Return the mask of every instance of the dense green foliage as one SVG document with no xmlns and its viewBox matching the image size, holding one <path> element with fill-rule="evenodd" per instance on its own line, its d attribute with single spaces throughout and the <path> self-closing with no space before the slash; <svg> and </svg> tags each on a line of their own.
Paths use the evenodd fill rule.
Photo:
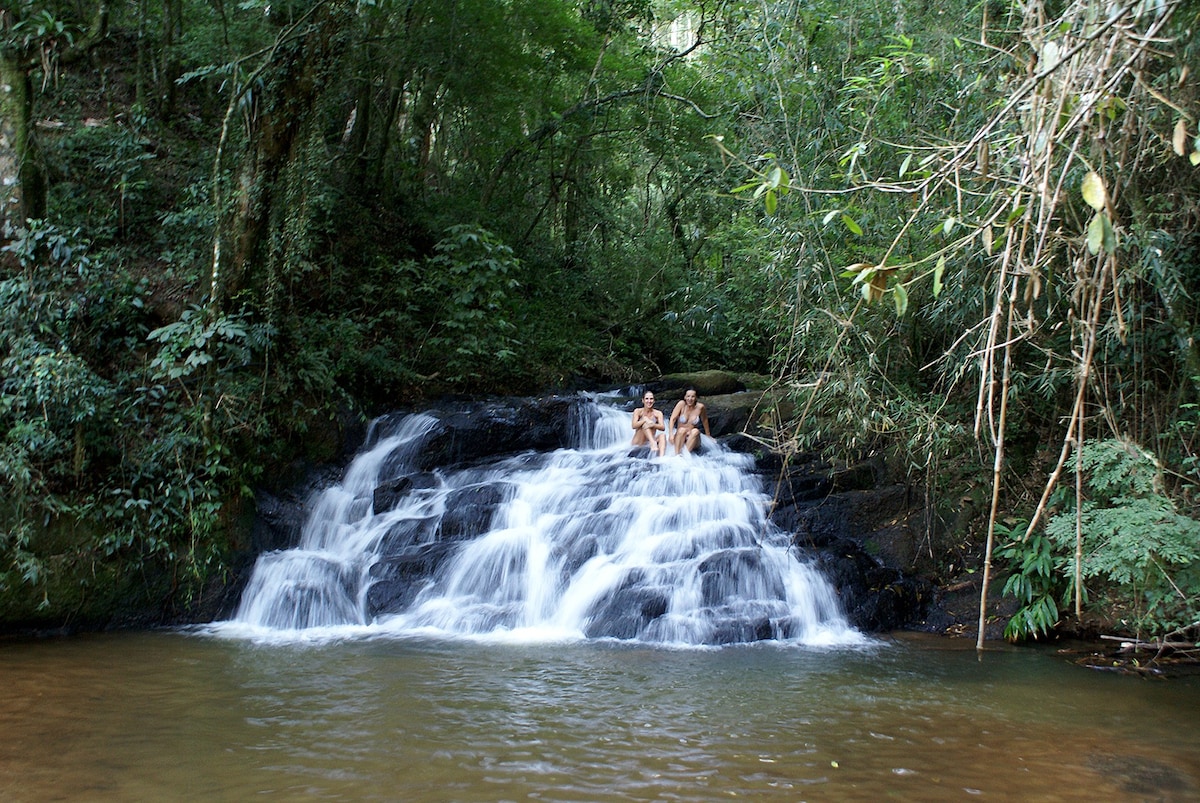
<svg viewBox="0 0 1200 803">
<path fill-rule="evenodd" d="M 1079 511 L 1068 507 L 1050 518 L 1046 529 L 1047 537 L 1057 549 L 1060 576 L 1071 576 L 1077 525 L 1082 538 L 1079 553 L 1081 579 L 1099 583 L 1109 607 L 1121 616 L 1124 624 L 1140 635 L 1179 631 L 1200 619 L 1200 521 L 1183 514 L 1164 490 L 1162 468 L 1153 455 L 1131 443 L 1112 439 L 1087 443 L 1082 452 L 1081 463 L 1088 491 Z"/>
<path fill-rule="evenodd" d="M 1076 589 L 1118 626 L 1161 634 L 1195 625 L 1197 444 L 1200 391 L 1200 183 L 1194 2 L 1170 2 L 1104 17 L 1098 5 L 1030 6 L 643 0 L 309 0 L 119 4 L 23 0 L 0 11 L 0 77 L 20 89 L 3 97 L 0 175 L 15 190 L 2 209 L 5 247 L 0 265 L 0 474 L 11 491 L 0 505 L 0 602 L 10 623 L 111 617 L 65 589 L 87 576 L 125 579 L 171 616 L 187 608 L 243 545 L 237 520 L 254 484 L 290 477 L 289 462 L 331 457 L 342 410 L 361 415 L 439 393 L 529 392 L 709 367 L 773 373 L 795 412 L 774 434 L 780 449 L 820 448 L 841 459 L 885 451 L 906 468 L 947 521 L 970 499 L 983 511 L 954 542 L 954 564 L 989 567 L 991 535 L 1011 535 L 998 555 L 1024 612 L 1011 637 L 1052 631 Z M 1154 468 L 1154 481 L 1117 489 L 1107 481 L 1106 443 Z M 1004 531 L 1002 511 L 1034 523 L 1027 531 Z"/>
</svg>

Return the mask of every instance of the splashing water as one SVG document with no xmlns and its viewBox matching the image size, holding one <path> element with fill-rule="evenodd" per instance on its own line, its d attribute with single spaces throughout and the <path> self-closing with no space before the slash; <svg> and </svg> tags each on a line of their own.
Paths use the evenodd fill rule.
<svg viewBox="0 0 1200 803">
<path fill-rule="evenodd" d="M 830 584 L 799 557 L 789 540 L 766 516 L 768 501 L 751 469 L 753 460 L 705 437 L 702 454 L 646 458 L 648 450 L 630 450 L 628 412 L 582 400 L 573 408 L 575 447 L 544 454 L 528 452 L 483 466 L 425 474 L 414 469 L 423 441 L 439 423 L 429 413 L 376 422 L 364 451 L 353 461 L 341 483 L 316 497 L 298 547 L 261 556 L 233 621 L 214 626 L 228 633 L 300 638 L 357 631 L 521 640 L 611 638 L 686 645 L 723 644 L 769 639 L 807 644 L 850 644 L 864 639 L 844 621 Z M 394 500 L 380 505 L 377 488 L 399 488 Z"/>
</svg>

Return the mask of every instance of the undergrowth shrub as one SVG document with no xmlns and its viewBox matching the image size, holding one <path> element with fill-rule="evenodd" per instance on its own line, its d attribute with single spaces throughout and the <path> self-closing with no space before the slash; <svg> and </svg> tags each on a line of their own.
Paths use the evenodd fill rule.
<svg viewBox="0 0 1200 803">
<path fill-rule="evenodd" d="M 1060 487 L 1054 497 L 1055 513 L 1049 517 L 1044 532 L 1021 541 L 1027 523 L 997 524 L 997 533 L 1010 540 L 996 553 L 1013 570 L 1003 590 L 1021 605 L 1004 630 L 1011 642 L 1050 634 L 1060 622 L 1060 605 L 1067 605 L 1075 594 L 1077 533 L 1081 536 L 1079 570 L 1083 599 L 1115 614 L 1116 624 L 1141 636 L 1185 632 L 1200 623 L 1200 522 L 1180 511 L 1164 486 L 1162 466 L 1153 454 L 1126 440 L 1110 439 L 1085 444 L 1082 457 L 1086 498 L 1077 514 L 1073 494 Z"/>
</svg>

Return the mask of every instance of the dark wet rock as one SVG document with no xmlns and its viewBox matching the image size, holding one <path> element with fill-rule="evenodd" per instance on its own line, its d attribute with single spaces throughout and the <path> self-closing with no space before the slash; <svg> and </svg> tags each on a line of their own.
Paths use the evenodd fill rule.
<svg viewBox="0 0 1200 803">
<path fill-rule="evenodd" d="M 419 467 L 426 470 L 524 451 L 550 451 L 568 446 L 572 440 L 573 428 L 581 414 L 577 400 L 566 397 L 551 397 L 543 399 L 524 399 L 493 401 L 432 411 L 439 419 L 439 425 L 426 441 L 418 457 Z"/>
<path fill-rule="evenodd" d="M 438 534 L 439 540 L 453 541 L 470 539 L 486 533 L 489 529 L 496 508 L 506 497 L 505 489 L 501 485 L 493 484 L 471 486 L 453 491 L 448 495 Z"/>
<path fill-rule="evenodd" d="M 425 583 L 456 550 L 455 543 L 436 542 L 411 546 L 381 559 L 371 567 L 370 574 L 372 581 L 367 593 L 367 608 L 371 617 L 403 611 L 413 600 Z"/>
<path fill-rule="evenodd" d="M 585 629 L 585 635 L 590 638 L 634 639 L 640 637 L 651 622 L 658 617 L 655 615 L 660 602 L 662 611 L 666 610 L 666 598 L 661 597 L 645 600 L 645 608 L 631 608 L 619 607 L 630 602 L 625 595 L 619 595 L 620 602 L 606 607 L 595 619 L 591 620 Z"/>
<path fill-rule="evenodd" d="M 617 590 L 597 602 L 593 607 L 586 633 L 590 637 L 602 637 L 624 639 L 636 638 L 653 621 L 666 613 L 668 605 L 668 595 L 652 587 L 642 585 L 643 579 L 641 572 L 631 572 L 625 583 Z"/>
<path fill-rule="evenodd" d="M 413 474 L 408 474 L 383 483 L 376 487 L 373 493 L 373 512 L 377 515 L 394 509 L 404 497 L 417 490 L 428 490 L 438 487 L 440 483 L 436 475 L 430 472 L 421 472 Z"/>
<path fill-rule="evenodd" d="M 755 429 L 756 419 L 764 411 L 761 409 L 762 393 L 750 391 L 704 397 L 702 400 L 706 405 L 710 426 L 711 435 L 716 438 L 741 433 L 748 428 Z"/>
<path fill-rule="evenodd" d="M 260 489 L 255 495 L 256 509 L 251 532 L 251 549 L 254 554 L 287 548 L 298 543 L 303 525 L 309 514 L 312 500 L 320 490 L 336 482 L 342 472 L 339 466 L 325 466 L 317 468 L 309 468 L 303 479 L 290 489 L 276 493 Z"/>
<path fill-rule="evenodd" d="M 874 632 L 910 627 L 924 627 L 929 617 L 937 615 L 937 594 L 934 585 L 923 577 L 922 570 L 930 567 L 928 525 L 924 518 L 924 499 L 905 483 L 888 483 L 885 463 L 877 458 L 836 469 L 815 456 L 793 456 L 776 464 L 766 484 L 775 502 L 770 517 L 778 527 L 793 534 L 793 542 L 804 552 L 815 557 L 816 564 L 834 587 L 847 617 L 856 628 Z"/>
<path fill-rule="evenodd" d="M 892 484 L 884 487 L 830 494 L 819 499 L 799 502 L 786 515 L 795 525 L 797 543 L 817 548 L 841 538 L 866 538 L 877 531 L 893 526 L 906 519 L 910 512 L 920 507 L 919 500 L 906 484 Z M 889 557 L 894 564 L 901 565 L 913 556 L 899 546 Z M 776 508 L 773 518 L 785 512 L 782 504 Z"/>
<path fill-rule="evenodd" d="M 713 607 L 722 605 L 731 599 L 744 597 L 746 590 L 743 586 L 743 576 L 762 577 L 763 571 L 761 552 L 756 549 L 725 549 L 703 560 L 699 567 L 701 578 L 701 591 L 704 605 Z M 765 591 L 765 595 L 778 598 L 786 596 L 784 588 L 780 585 Z"/>
<path fill-rule="evenodd" d="M 589 560 L 599 552 L 599 543 L 597 538 L 591 534 L 573 540 L 563 562 L 562 579 L 565 583 L 572 576 Z"/>
<path fill-rule="evenodd" d="M 435 516 L 428 516 L 401 519 L 392 524 L 381 540 L 379 551 L 384 557 L 397 554 L 416 544 L 427 543 L 435 539 L 439 524 L 439 518 Z"/>
<path fill-rule="evenodd" d="M 846 616 L 856 628 L 870 632 L 877 632 L 897 629 L 916 623 L 924 618 L 933 598 L 933 588 L 930 583 L 919 578 L 907 576 L 899 570 L 885 565 L 865 551 L 860 544 L 851 539 L 843 538 L 827 544 L 817 554 L 816 565 L 835 588 Z"/>
<path fill-rule="evenodd" d="M 737 644 L 771 639 L 776 637 L 776 632 L 770 620 L 764 616 L 751 620 L 725 621 L 716 628 L 711 638 L 711 642 L 716 645 Z"/>
<path fill-rule="evenodd" d="M 286 548 L 298 542 L 302 526 L 308 512 L 303 504 L 293 499 L 289 500 L 261 491 L 257 496 L 257 515 L 253 526 L 251 540 L 253 549 L 257 552 L 267 552 Z"/>
</svg>

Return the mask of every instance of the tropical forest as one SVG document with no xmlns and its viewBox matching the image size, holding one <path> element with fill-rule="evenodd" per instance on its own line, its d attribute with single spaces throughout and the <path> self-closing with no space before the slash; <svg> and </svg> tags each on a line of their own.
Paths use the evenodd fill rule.
<svg viewBox="0 0 1200 803">
<path fill-rule="evenodd" d="M 810 453 L 846 463 L 881 454 L 921 499 L 929 522 L 947 534 L 932 580 L 1010 602 L 1003 635 L 1016 642 L 1098 632 L 1195 655 L 1200 630 L 1200 4 L 1192 0 L 958 0 L 953 4 L 890 0 L 4 0 L 0 25 L 0 625 L 5 631 L 103 628 L 194 621 L 247 554 L 258 495 L 298 481 L 297 466 L 337 462 L 345 424 L 441 398 L 529 397 L 644 384 L 671 374 L 715 370 L 753 379 L 772 404 L 755 436 L 779 460 Z"/>
</svg>

